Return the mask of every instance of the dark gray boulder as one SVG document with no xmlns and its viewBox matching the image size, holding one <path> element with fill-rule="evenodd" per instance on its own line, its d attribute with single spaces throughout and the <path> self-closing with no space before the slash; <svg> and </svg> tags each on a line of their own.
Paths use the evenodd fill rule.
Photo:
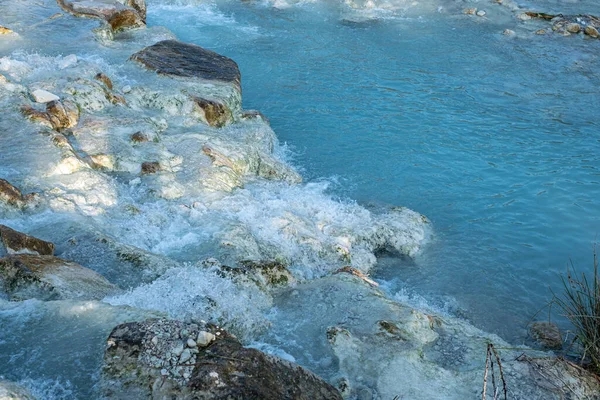
<svg viewBox="0 0 600 400">
<path fill-rule="evenodd" d="M 239 399 L 249 400 L 256 399 L 341 400 L 341 396 L 336 389 L 309 371 L 295 364 L 266 354 L 256 349 L 244 348 L 236 338 L 218 327 L 203 322 L 191 323 L 161 319 L 153 319 L 142 322 L 127 323 L 115 327 L 109 336 L 104 358 L 102 388 L 105 398 L 118 399 L 145 398 L 154 399 L 172 398 L 183 399 Z"/>
<path fill-rule="evenodd" d="M 198 78 L 208 80 L 214 80 L 229 83 L 234 83 L 239 89 L 241 84 L 241 75 L 236 62 L 229 58 L 195 45 L 174 40 L 165 40 L 148 47 L 132 55 L 131 59 L 141 63 L 147 68 L 160 74 L 186 78 Z"/>
</svg>

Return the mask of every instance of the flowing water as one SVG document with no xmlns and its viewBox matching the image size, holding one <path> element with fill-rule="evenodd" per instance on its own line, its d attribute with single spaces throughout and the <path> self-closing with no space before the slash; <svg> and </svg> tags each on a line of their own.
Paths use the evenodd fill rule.
<svg viewBox="0 0 600 400">
<path fill-rule="evenodd" d="M 96 230 L 182 263 L 194 263 L 203 257 L 220 256 L 216 242 L 242 226 L 256 240 L 291 260 L 297 276 L 307 279 L 330 271 L 329 259 L 315 254 L 263 223 L 295 215 L 298 221 L 323 221 L 368 242 L 371 227 L 387 223 L 380 211 L 392 205 L 404 205 L 429 217 L 434 237 L 414 258 L 391 253 L 380 254 L 371 273 L 392 299 L 463 318 L 516 344 L 526 341 L 525 324 L 560 288 L 560 274 L 570 259 L 580 270 L 589 270 L 600 219 L 600 103 L 599 40 L 533 34 L 544 22 L 518 22 L 510 8 L 490 2 L 256 2 L 176 0 L 148 0 L 148 26 L 165 26 L 183 41 L 193 42 L 236 60 L 242 73 L 244 109 L 257 109 L 267 116 L 281 144 L 276 153 L 299 169 L 306 183 L 297 188 L 270 182 L 251 184 L 230 196 L 188 209 L 175 202 L 148 197 L 148 186 L 124 174 L 86 176 L 86 180 L 44 174 L 56 149 L 29 127 L 24 127 L 8 102 L 1 103 L 8 116 L 0 121 L 3 132 L 0 171 L 5 179 L 34 186 L 59 187 L 71 196 L 73 205 L 32 215 L 0 214 L 0 222 L 57 243 L 57 254 L 98 271 L 130 292 L 99 302 L 0 302 L 0 375 L 26 384 L 43 398 L 89 398 L 97 379 L 103 341 L 113 325 L 162 312 L 179 319 L 209 312 L 205 299 L 228 305 L 212 317 L 223 319 L 257 347 L 293 359 L 323 375 L 334 374 L 329 355 L 312 341 L 320 307 L 289 293 L 271 299 L 253 288 L 243 292 L 216 274 L 185 265 L 174 268 L 153 283 L 142 274 L 118 269 L 94 238 Z M 54 43 L 29 41 L 27 52 L 2 44 L 0 56 L 11 56 L 13 61 L 0 60 L 0 69 L 13 78 L 34 81 L 49 76 L 70 52 L 117 78 L 119 85 L 146 83 L 135 66 L 125 62 L 131 51 L 116 45 L 104 50 L 96 44 L 86 44 L 95 21 L 79 20 L 76 25 L 58 20 L 57 25 L 39 25 L 38 31 L 56 35 L 57 26 L 70 30 Z M 540 11 L 600 14 L 600 7 L 594 1 L 530 1 L 522 4 Z M 184 148 L 194 140 L 191 135 L 180 143 L 168 129 L 164 141 L 171 152 L 195 158 Z M 170 35 L 159 29 L 150 29 L 146 38 L 134 37 L 132 42 L 150 44 Z M 17 28 L 21 10 L 13 6 L 2 15 Z M 486 17 L 464 16 L 461 9 L 474 6 L 487 11 Z M 26 137 L 32 149 L 27 153 L 11 151 Z M 375 260 L 367 245 L 359 253 L 367 266 Z M 318 239 L 331 245 L 336 239 L 324 234 Z M 131 205 L 142 211 L 138 216 L 124 210 Z M 502 35 L 505 28 L 516 30 L 516 36 Z M 226 134 L 236 138 L 239 133 L 232 127 Z M 194 203 L 193 193 L 185 200 Z"/>
<path fill-rule="evenodd" d="M 458 3 L 458 7 L 476 6 L 489 12 L 485 19 L 457 15 L 454 3 L 420 4 L 392 14 L 382 9 L 375 19 L 363 21 L 333 3 L 304 3 L 281 9 L 251 2 L 187 6 L 157 3 L 150 13 L 150 22 L 167 26 L 183 39 L 206 46 L 235 59 L 242 70 L 245 107 L 262 110 L 269 118 L 280 139 L 293 149 L 296 164 L 304 168 L 308 180 L 332 179 L 335 183 L 332 193 L 367 205 L 380 203 L 401 204 L 427 215 L 435 226 L 436 240 L 421 256 L 409 262 L 385 257 L 374 276 L 386 282 L 391 295 L 424 300 L 435 306 L 456 308 L 479 326 L 516 341 L 523 340 L 523 326 L 551 297 L 550 289 L 560 290 L 559 273 L 564 272 L 569 259 L 582 270 L 591 268 L 592 247 L 600 226 L 600 103 L 599 41 L 549 36 L 508 37 L 501 34 L 505 28 L 516 29 L 517 23 L 503 13 L 503 8 L 490 2 Z M 594 2 L 532 2 L 526 3 L 534 9 L 555 12 L 562 6 L 568 12 L 599 14 L 600 8 Z"/>
</svg>

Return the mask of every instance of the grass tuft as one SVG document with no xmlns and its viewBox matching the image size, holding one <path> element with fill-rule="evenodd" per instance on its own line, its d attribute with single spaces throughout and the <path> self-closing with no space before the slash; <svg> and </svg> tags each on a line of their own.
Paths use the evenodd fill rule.
<svg viewBox="0 0 600 400">
<path fill-rule="evenodd" d="M 598 271 L 598 254 L 594 245 L 593 273 L 591 277 L 584 273 L 578 274 L 572 262 L 568 267 L 566 276 L 561 275 L 564 291 L 559 295 L 553 293 L 552 303 L 557 306 L 562 314 L 571 322 L 575 329 L 575 339 L 581 346 L 581 362 L 590 362 L 589 367 L 595 373 L 600 373 L 600 277 Z"/>
</svg>

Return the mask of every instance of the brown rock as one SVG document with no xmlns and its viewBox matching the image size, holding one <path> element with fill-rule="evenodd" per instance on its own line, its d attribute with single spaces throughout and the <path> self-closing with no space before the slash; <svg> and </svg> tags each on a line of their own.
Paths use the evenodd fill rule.
<svg viewBox="0 0 600 400">
<path fill-rule="evenodd" d="M 4 35 L 13 33 L 14 32 L 10 29 L 3 26 L 0 26 L 0 35 Z"/>
<path fill-rule="evenodd" d="M 584 33 L 594 38 L 598 38 L 600 35 L 597 29 L 594 27 L 590 25 L 589 25 L 585 27 Z"/>
<path fill-rule="evenodd" d="M 127 0 L 124 4 L 136 10 L 145 24 L 146 20 L 147 9 L 146 7 L 145 0 Z"/>
<path fill-rule="evenodd" d="M 143 133 L 140 131 L 131 135 L 131 141 L 135 143 L 148 142 L 149 140 L 148 136 Z"/>
<path fill-rule="evenodd" d="M 556 324 L 548 322 L 539 321 L 531 324 L 530 329 L 530 336 L 543 346 L 550 349 L 558 349 L 562 348 L 562 337 L 559 329 Z"/>
<path fill-rule="evenodd" d="M 119 95 L 117 95 L 110 93 L 112 94 L 107 95 L 107 99 L 113 104 L 121 104 L 125 105 L 126 104 L 126 100 L 123 96 Z"/>
<path fill-rule="evenodd" d="M 29 105 L 22 105 L 21 108 L 21 113 L 28 119 L 32 122 L 41 124 L 48 127 L 52 129 L 54 128 L 47 113 L 45 112 L 39 111 Z"/>
<path fill-rule="evenodd" d="M 58 131 L 76 126 L 79 118 L 79 110 L 77 106 L 67 101 L 63 102 L 57 100 L 46 103 L 46 112 L 39 111 L 28 105 L 21 106 L 21 111 L 24 116 L 33 122 L 39 123 Z"/>
<path fill-rule="evenodd" d="M 79 110 L 75 105 L 69 102 L 53 101 L 46 104 L 46 111 L 55 130 L 58 130 L 67 128 L 71 128 L 77 125 L 79 117 Z"/>
<path fill-rule="evenodd" d="M 97 273 L 78 264 L 52 256 L 19 254 L 21 255 L 12 255 L 0 259 L 0 281 L 11 300 L 19 301 L 34 298 L 42 300 L 77 299 L 86 300 L 97 300 L 115 292 L 119 289 Z"/>
<path fill-rule="evenodd" d="M 16 207 L 20 208 L 26 205 L 33 195 L 23 195 L 19 189 L 4 179 L 0 179 L 0 202 Z"/>
<path fill-rule="evenodd" d="M 103 82 L 106 87 L 110 90 L 114 89 L 113 88 L 113 85 L 111 79 L 106 75 L 102 73 L 99 73 L 93 78 L 102 82 Z"/>
<path fill-rule="evenodd" d="M 581 30 L 581 26 L 577 23 L 570 23 L 566 25 L 566 28 L 567 32 L 572 33 L 579 33 Z"/>
<path fill-rule="evenodd" d="M 96 18 L 106 21 L 113 31 L 116 32 L 128 29 L 140 28 L 145 26 L 146 9 L 144 0 L 57 0 L 57 2 L 62 9 L 76 16 Z"/>
<path fill-rule="evenodd" d="M 111 15 L 107 20 L 113 32 L 119 32 L 128 29 L 144 27 L 145 23 L 141 17 L 135 10 L 131 9 L 123 9 Z"/>
<path fill-rule="evenodd" d="M 225 105 L 217 101 L 204 99 L 197 97 L 192 97 L 197 109 L 201 115 L 201 119 L 209 125 L 215 127 L 222 127 L 233 120 L 232 114 L 229 108 Z"/>
<path fill-rule="evenodd" d="M 156 162 L 143 162 L 141 168 L 141 173 L 144 174 L 153 174 L 159 172 L 161 169 L 160 163 L 155 161 Z"/>
<path fill-rule="evenodd" d="M 477 11 L 477 8 L 468 8 L 464 10 L 463 9 L 463 13 L 467 15 L 475 15 Z"/>
<path fill-rule="evenodd" d="M 41 255 L 53 255 L 55 247 L 54 244 L 14 230 L 4 225 L 0 225 L 0 240 L 7 254 L 24 254 L 22 253 Z"/>
</svg>

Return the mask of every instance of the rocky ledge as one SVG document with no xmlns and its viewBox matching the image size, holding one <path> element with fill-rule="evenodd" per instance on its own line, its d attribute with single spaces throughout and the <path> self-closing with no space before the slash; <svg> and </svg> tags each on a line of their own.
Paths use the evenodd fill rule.
<svg viewBox="0 0 600 400">
<path fill-rule="evenodd" d="M 236 338 L 224 330 L 201 321 L 193 323 L 160 319 L 153 319 L 142 322 L 127 323 L 115 327 L 108 338 L 104 359 L 102 389 L 105 396 L 112 399 L 148 398 L 155 399 L 171 398 L 184 399 L 260 399 L 337 400 L 342 398 L 336 389 L 310 372 L 297 365 L 251 348 L 244 348 Z"/>
<path fill-rule="evenodd" d="M 76 263 L 52 256 L 22 254 L 18 255 L 12 255 L 0 259 L 0 285 L 11 300 L 24 300 L 32 298 L 43 300 L 76 299 L 86 300 L 101 299 L 106 296 L 118 292 L 118 288 L 109 282 L 99 274 Z"/>
<path fill-rule="evenodd" d="M 231 59 L 196 45 L 181 42 L 174 40 L 165 40 L 148 47 L 132 55 L 131 59 L 140 63 L 149 69 L 155 71 L 159 74 L 173 77 L 186 78 L 193 80 L 214 81 L 222 83 L 230 87 L 241 96 L 241 76 L 237 64 Z M 202 114 L 202 119 L 212 126 L 221 127 L 233 121 L 235 111 L 228 105 L 216 98 L 204 98 L 202 94 L 192 93 L 189 98 L 194 102 L 196 107 Z"/>
<path fill-rule="evenodd" d="M 55 247 L 54 244 L 25 234 L 14 230 L 8 226 L 0 225 L 0 256 L 3 252 L 6 254 L 16 254 L 23 253 L 27 254 L 44 255 L 53 256 Z"/>
</svg>

